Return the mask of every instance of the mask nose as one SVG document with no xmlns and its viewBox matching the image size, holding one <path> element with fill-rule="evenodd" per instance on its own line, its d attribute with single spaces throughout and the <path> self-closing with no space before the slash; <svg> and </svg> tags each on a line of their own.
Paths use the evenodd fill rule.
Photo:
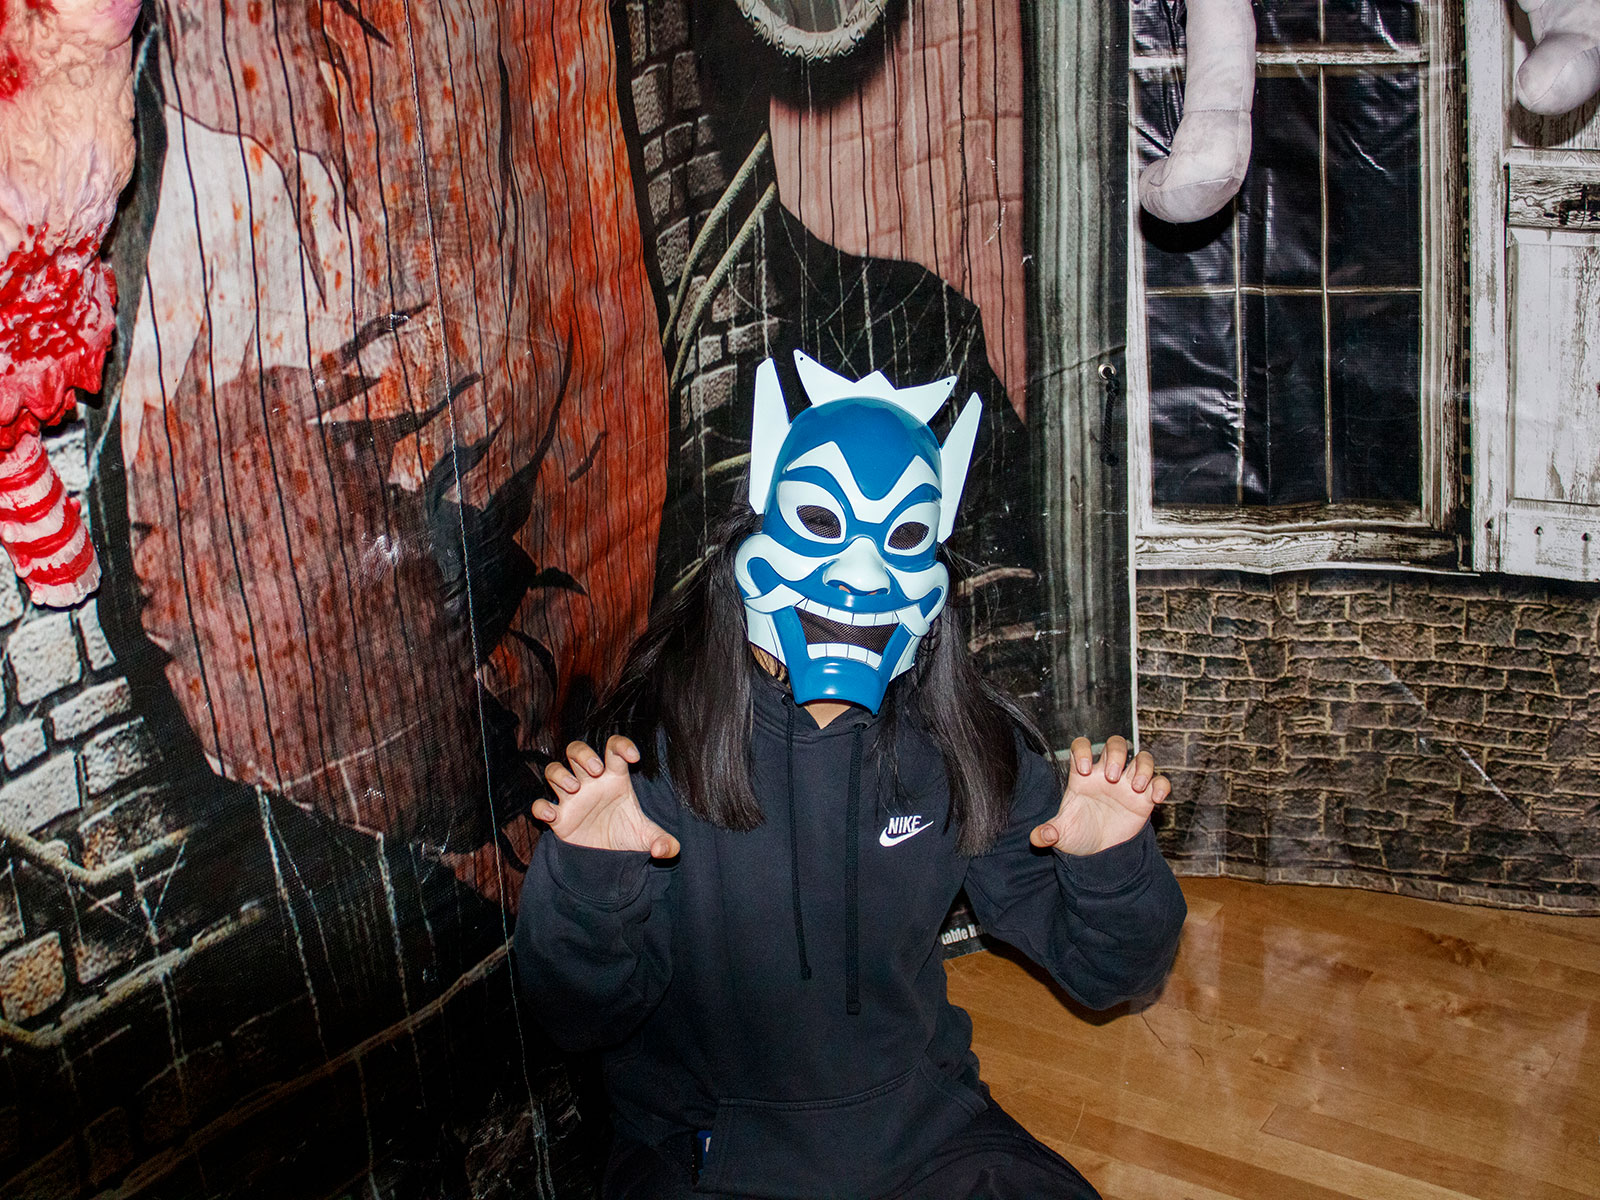
<svg viewBox="0 0 1600 1200">
<path fill-rule="evenodd" d="M 871 538 L 862 536 L 854 539 L 840 555 L 825 570 L 822 578 L 824 583 L 861 595 L 887 593 L 893 583 Z"/>
</svg>

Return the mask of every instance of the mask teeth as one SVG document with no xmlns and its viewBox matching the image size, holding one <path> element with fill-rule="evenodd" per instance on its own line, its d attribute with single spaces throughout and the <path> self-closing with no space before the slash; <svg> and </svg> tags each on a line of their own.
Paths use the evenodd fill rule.
<svg viewBox="0 0 1600 1200">
<path fill-rule="evenodd" d="M 871 613 L 854 613 L 844 609 L 835 608 L 810 599 L 800 599 L 793 605 L 798 609 L 835 622 L 839 624 L 865 626 L 893 624 L 900 624 L 908 609 L 900 609 Z"/>
<path fill-rule="evenodd" d="M 781 585 L 768 592 L 754 597 L 746 596 L 744 602 L 747 607 L 767 615 L 789 607 L 803 607 L 806 602 L 791 588 Z"/>
<path fill-rule="evenodd" d="M 919 637 L 927 635 L 931 622 L 923 614 L 919 605 L 914 603 L 898 609 L 874 613 L 852 613 L 847 610 L 834 608 L 808 599 L 800 599 L 794 602 L 794 608 L 843 624 L 864 626 L 894 624 L 904 625 L 913 636 Z"/>
<path fill-rule="evenodd" d="M 900 612 L 901 622 L 913 636 L 919 638 L 926 635 L 930 627 L 930 622 L 922 613 L 920 606 L 913 604 Z"/>
<path fill-rule="evenodd" d="M 813 644 L 807 647 L 809 657 L 813 659 L 825 658 L 854 660 L 861 662 L 873 670 L 878 670 L 882 661 L 882 656 L 861 647 L 840 643 Z"/>
</svg>

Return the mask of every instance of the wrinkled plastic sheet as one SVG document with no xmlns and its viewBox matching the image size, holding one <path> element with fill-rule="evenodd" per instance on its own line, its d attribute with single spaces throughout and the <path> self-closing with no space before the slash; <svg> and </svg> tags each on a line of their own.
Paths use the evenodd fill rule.
<svg viewBox="0 0 1600 1200">
<path fill-rule="evenodd" d="M 1416 46 L 1420 31 L 1417 0 L 1262 0 L 1254 0 L 1258 47 L 1264 50 L 1318 44 L 1356 48 Z M 1134 0 L 1132 11 L 1133 50 L 1140 54 L 1161 54 L 1184 49 L 1185 3 L 1181 0 Z"/>
<path fill-rule="evenodd" d="M 1261 506 L 1356 503 L 1414 507 L 1420 503 L 1422 142 L 1423 70 L 1411 52 L 1392 62 L 1359 65 L 1265 64 L 1260 68 L 1253 114 L 1254 152 L 1239 198 L 1210 220 L 1175 227 L 1141 213 L 1140 245 L 1146 293 L 1153 499 L 1157 505 Z M 1418 29 L 1415 3 L 1326 4 L 1298 0 L 1256 5 L 1261 50 L 1416 49 Z M 1166 153 L 1183 110 L 1179 72 L 1162 65 L 1135 71 L 1136 145 L 1145 163 Z M 1182 5 L 1136 3 L 1133 28 L 1135 55 L 1180 55 L 1184 46 Z"/>
</svg>

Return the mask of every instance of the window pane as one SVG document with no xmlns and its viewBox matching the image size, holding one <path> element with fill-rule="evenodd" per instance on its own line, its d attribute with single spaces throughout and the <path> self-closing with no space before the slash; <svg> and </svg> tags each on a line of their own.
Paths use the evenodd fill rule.
<svg viewBox="0 0 1600 1200">
<path fill-rule="evenodd" d="M 1236 343 L 1233 296 L 1152 297 L 1148 301 L 1151 424 L 1154 501 L 1158 504 L 1235 504 L 1237 496 L 1241 410 L 1237 384 Z"/>
<path fill-rule="evenodd" d="M 1319 105 L 1317 72 L 1313 69 L 1307 77 L 1266 76 L 1259 79 L 1253 113 L 1253 149 L 1250 167 L 1241 194 L 1242 271 L 1245 283 L 1321 287 L 1322 223 L 1320 192 Z"/>
<path fill-rule="evenodd" d="M 1181 52 L 1185 48 L 1186 6 L 1181 0 L 1133 0 L 1131 18 L 1135 53 L 1158 54 Z M 1265 47 L 1283 46 L 1295 43 L 1315 43 L 1319 35 L 1318 0 L 1255 0 L 1258 45 Z"/>
<path fill-rule="evenodd" d="M 1135 52 L 1143 54 L 1171 53 L 1182 49 L 1184 42 L 1185 5 L 1179 0 L 1133 0 L 1131 11 L 1131 27 Z"/>
<path fill-rule="evenodd" d="M 1329 216 L 1328 279 L 1330 286 L 1420 286 L 1420 79 L 1415 67 L 1395 71 L 1350 73 L 1326 71 L 1328 212 Z"/>
<path fill-rule="evenodd" d="M 1325 442 L 1323 312 L 1321 296 L 1266 296 L 1246 294 L 1244 301 L 1245 403 L 1245 464 L 1242 501 L 1248 505 L 1323 502 L 1326 498 Z"/>
<path fill-rule="evenodd" d="M 1392 502 L 1413 505 L 1420 504 L 1420 301 L 1417 295 L 1394 294 L 1373 296 L 1330 296 L 1330 404 L 1334 501 Z"/>
<path fill-rule="evenodd" d="M 1416 505 L 1420 502 L 1420 327 L 1423 74 L 1416 64 L 1321 66 L 1264 66 L 1257 77 L 1252 164 L 1237 202 L 1206 222 L 1174 227 L 1140 214 L 1149 337 L 1152 500 L 1158 505 L 1263 508 L 1340 503 Z M 1254 0 L 1262 47 L 1415 46 L 1420 30 L 1415 0 Z M 1136 75 L 1135 141 L 1142 166 L 1166 151 L 1182 110 L 1178 72 L 1161 70 Z M 1134 0 L 1137 49 L 1148 54 L 1182 52 L 1183 5 L 1162 0 Z M 1177 287 L 1218 294 L 1173 296 Z"/>
<path fill-rule="evenodd" d="M 1316 42 L 1319 34 L 1318 0 L 1254 0 L 1258 46 L 1264 47 Z"/>
<path fill-rule="evenodd" d="M 1326 0 L 1325 40 L 1330 43 L 1394 46 L 1416 44 L 1418 37 L 1417 0 Z"/>
<path fill-rule="evenodd" d="M 1140 210 L 1147 287 L 1209 285 L 1234 286 L 1233 240 L 1233 204 L 1211 218 L 1190 224 L 1169 225 Z M 1137 79 L 1136 141 L 1141 167 L 1167 153 L 1181 113 L 1181 90 L 1171 72 L 1161 72 Z"/>
</svg>

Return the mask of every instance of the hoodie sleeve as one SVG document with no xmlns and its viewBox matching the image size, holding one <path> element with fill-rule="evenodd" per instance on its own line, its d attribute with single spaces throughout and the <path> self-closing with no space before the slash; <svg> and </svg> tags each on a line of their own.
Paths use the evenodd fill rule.
<svg viewBox="0 0 1600 1200">
<path fill-rule="evenodd" d="M 602 1048 L 622 1042 L 643 1022 L 664 994 L 671 977 L 669 891 L 677 866 L 654 863 L 647 852 L 624 852 L 569 845 L 548 832 L 539 838 L 522 886 L 513 941 L 513 965 L 520 990 L 556 1044 L 567 1052 Z M 670 830 L 657 795 L 666 785 L 635 777 L 636 792 L 650 817 Z"/>
<path fill-rule="evenodd" d="M 1028 839 L 1032 829 L 1055 814 L 1061 801 L 1054 773 L 1038 754 L 1020 749 L 1019 778 L 1010 821 L 994 848 L 970 862 L 964 886 L 984 930 L 1018 947 L 1046 969 L 1076 1000 L 1100 1010 L 1151 991 L 1161 983 L 1173 959 L 1187 909 L 1183 894 L 1157 847 L 1153 828 L 1147 823 L 1131 840 L 1091 855 L 1078 857 L 1032 847 Z"/>
</svg>

